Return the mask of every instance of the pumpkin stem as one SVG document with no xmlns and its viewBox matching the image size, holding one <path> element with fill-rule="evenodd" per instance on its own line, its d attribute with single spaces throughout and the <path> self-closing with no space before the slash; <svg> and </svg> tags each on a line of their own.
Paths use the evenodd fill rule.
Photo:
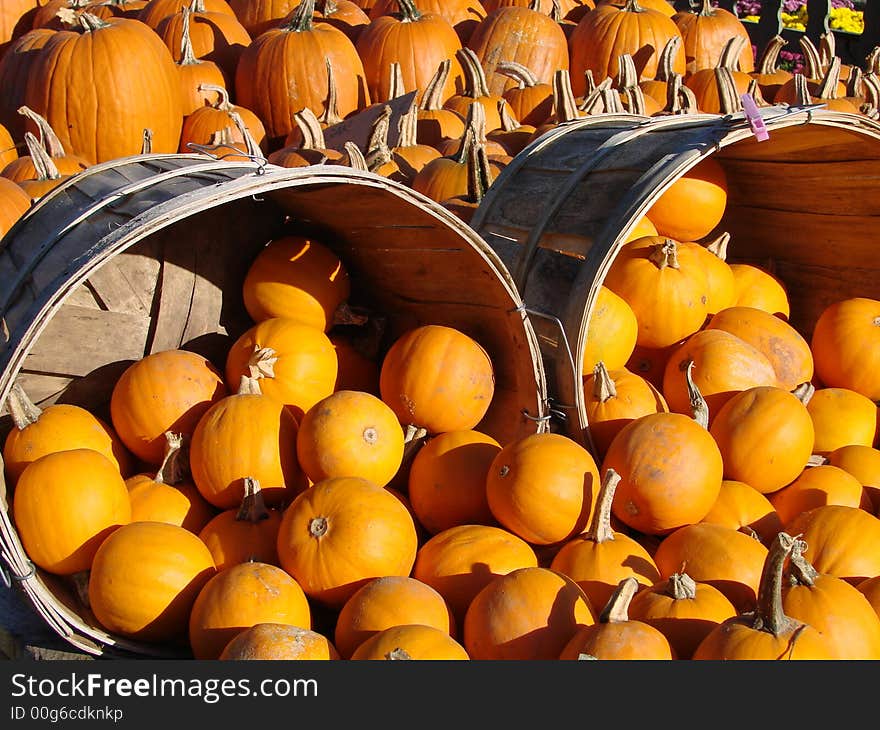
<svg viewBox="0 0 880 730">
<path fill-rule="evenodd" d="M 711 241 L 704 245 L 706 249 L 723 261 L 726 261 L 728 245 L 731 237 L 729 232 L 723 232 Z"/>
<path fill-rule="evenodd" d="M 318 121 L 322 127 L 329 127 L 342 121 L 338 109 L 338 90 L 335 80 L 333 68 L 329 58 L 325 58 L 325 63 L 327 71 L 328 91 L 327 100 L 323 111 Z"/>
<path fill-rule="evenodd" d="M 212 84 L 199 83 L 198 91 L 212 91 L 218 94 L 218 100 L 212 107 L 221 111 L 229 112 L 233 110 L 234 106 L 231 102 L 228 90 L 221 86 Z"/>
<path fill-rule="evenodd" d="M 270 514 L 266 506 L 260 483 L 257 479 L 248 476 L 244 478 L 244 496 L 235 517 L 235 521 L 245 521 L 255 524 L 270 517 Z"/>
<path fill-rule="evenodd" d="M 277 355 L 275 349 L 268 347 L 263 347 L 258 344 L 254 344 L 254 350 L 247 363 L 248 375 L 251 379 L 275 378 L 274 367 L 277 361 Z"/>
<path fill-rule="evenodd" d="M 677 256 L 677 244 L 672 238 L 667 238 L 660 242 L 654 244 L 648 258 L 653 263 L 660 269 L 668 267 L 679 270 L 680 266 Z"/>
<path fill-rule="evenodd" d="M 594 366 L 593 373 L 594 380 L 593 393 L 593 398 L 600 403 L 604 403 L 617 396 L 616 387 L 604 362 L 600 361 Z"/>
<path fill-rule="evenodd" d="M 638 4 L 637 0 L 626 0 L 622 10 L 628 12 L 644 12 L 646 8 L 644 8 Z"/>
<path fill-rule="evenodd" d="M 668 82 L 671 78 L 675 68 L 674 62 L 684 38 L 679 35 L 674 35 L 665 43 L 658 60 L 658 66 L 655 75 L 655 80 L 663 82 Z"/>
<path fill-rule="evenodd" d="M 507 76 L 517 82 L 517 88 L 521 89 L 535 87 L 539 82 L 534 73 L 526 66 L 520 63 L 512 61 L 501 61 L 496 66 L 495 70 L 503 75 Z"/>
<path fill-rule="evenodd" d="M 683 600 L 694 599 L 696 596 L 696 583 L 692 577 L 685 573 L 681 572 L 671 574 L 665 587 L 665 594 L 676 600 Z"/>
<path fill-rule="evenodd" d="M 312 30 L 315 5 L 315 0 L 302 0 L 291 15 L 290 20 L 282 29 L 289 32 L 307 32 Z"/>
<path fill-rule="evenodd" d="M 200 63 L 194 52 L 191 38 L 190 19 L 193 11 L 189 8 L 185 6 L 181 8 L 182 17 L 181 38 L 181 45 L 180 49 L 181 59 L 178 64 L 182 66 L 193 65 Z"/>
<path fill-rule="evenodd" d="M 478 203 L 484 198 L 492 180 L 489 160 L 484 141 L 474 140 L 468 147 L 467 163 L 467 200 Z"/>
<path fill-rule="evenodd" d="M 55 164 L 52 158 L 46 150 L 40 143 L 36 136 L 30 132 L 25 132 L 24 137 L 29 156 L 37 174 L 36 179 L 41 181 L 46 180 L 56 180 L 62 177 Z"/>
<path fill-rule="evenodd" d="M 799 43 L 804 59 L 804 67 L 807 78 L 816 82 L 823 77 L 822 62 L 818 50 L 811 40 L 805 34 L 799 38 Z"/>
<path fill-rule="evenodd" d="M 37 422 L 43 412 L 28 396 L 20 384 L 15 383 L 12 387 L 6 401 L 6 405 L 16 429 L 20 431 Z"/>
<path fill-rule="evenodd" d="M 707 403 L 693 379 L 692 372 L 695 365 L 694 360 L 688 360 L 684 367 L 688 397 L 694 420 L 704 428 L 708 429 L 709 425 L 709 413 Z"/>
<path fill-rule="evenodd" d="M 402 67 L 398 61 L 395 61 L 390 64 L 389 75 L 389 87 L 388 100 L 396 99 L 405 93 L 405 86 L 402 71 Z"/>
<path fill-rule="evenodd" d="M 498 100 L 497 105 L 501 125 L 500 130 L 504 132 L 514 132 L 522 126 L 514 117 L 506 100 L 502 98 Z"/>
<path fill-rule="evenodd" d="M 243 120 L 237 111 L 230 111 L 229 116 L 244 141 L 247 155 L 253 158 L 262 158 L 262 153 L 258 144 L 249 130 L 245 125 Z"/>
<path fill-rule="evenodd" d="M 747 93 L 751 95 L 757 106 L 772 106 L 764 97 L 757 79 L 753 78 L 749 82 L 747 88 Z"/>
<path fill-rule="evenodd" d="M 465 87 L 462 93 L 462 96 L 473 99 L 490 96 L 486 76 L 478 57 L 472 49 L 466 47 L 456 50 L 456 56 L 462 66 L 465 77 Z"/>
<path fill-rule="evenodd" d="M 250 377 L 246 375 L 242 375 L 240 379 L 237 395 L 262 395 L 262 391 L 259 382 L 259 378 Z"/>
<path fill-rule="evenodd" d="M 166 442 L 163 459 L 153 479 L 159 483 L 171 485 L 175 485 L 183 480 L 188 471 L 185 455 L 183 434 L 167 431 L 165 434 Z"/>
<path fill-rule="evenodd" d="M 615 540 L 614 532 L 611 526 L 612 503 L 616 489 L 621 479 L 620 475 L 612 468 L 608 468 L 603 478 L 589 529 L 584 533 L 583 538 L 599 544 Z"/>
<path fill-rule="evenodd" d="M 841 60 L 839 57 L 834 57 L 823 76 L 815 95 L 816 98 L 822 100 L 832 100 L 838 98 L 838 85 L 840 80 Z"/>
<path fill-rule="evenodd" d="M 622 90 L 638 84 L 638 75 L 632 55 L 628 53 L 623 53 L 618 56 L 618 73 L 615 82 L 616 88 Z"/>
<path fill-rule="evenodd" d="M 628 612 L 629 606 L 633 597 L 639 588 L 638 580 L 633 575 L 621 580 L 598 617 L 599 623 L 605 623 L 624 622 L 629 620 Z"/>
<path fill-rule="evenodd" d="M 812 97 L 810 93 L 806 76 L 802 73 L 794 73 L 793 77 L 795 101 L 796 105 L 808 105 L 812 103 Z"/>
<path fill-rule="evenodd" d="M 738 93 L 735 81 L 730 68 L 720 64 L 714 68 L 714 72 L 719 101 L 719 109 L 721 114 L 733 114 L 742 109 L 742 101 Z"/>
<path fill-rule="evenodd" d="M 63 145 L 54 130 L 45 118 L 25 105 L 21 105 L 17 110 L 17 112 L 32 121 L 36 126 L 39 133 L 39 137 L 40 143 L 52 158 L 60 158 L 66 155 Z"/>
<path fill-rule="evenodd" d="M 384 658 L 387 660 L 412 660 L 411 656 L 404 648 L 397 647 L 385 654 Z"/>
<path fill-rule="evenodd" d="M 807 461 L 805 468 L 809 468 L 817 466 L 827 465 L 831 463 L 829 457 L 818 454 L 811 454 Z"/>
<path fill-rule="evenodd" d="M 415 147 L 418 143 L 417 136 L 418 114 L 418 105 L 415 98 L 409 108 L 400 118 L 398 122 L 398 140 L 396 148 Z"/>
<path fill-rule="evenodd" d="M 365 157 L 369 171 L 375 172 L 384 165 L 392 161 L 392 153 L 388 143 L 388 134 L 392 109 L 387 103 L 382 109 L 379 115 L 373 122 L 367 144 L 367 150 Z"/>
<path fill-rule="evenodd" d="M 753 628 L 766 631 L 777 637 L 785 633 L 793 633 L 803 625 L 784 614 L 782 602 L 781 588 L 785 563 L 793 548 L 796 540 L 784 532 L 779 532 L 770 546 L 763 568 L 759 585 L 756 611 L 744 617 Z"/>
<path fill-rule="evenodd" d="M 323 536 L 327 533 L 329 525 L 326 517 L 315 517 L 310 520 L 308 526 L 309 533 L 312 537 L 319 538 Z"/>
<path fill-rule="evenodd" d="M 626 101 L 621 101 L 622 109 L 631 114 L 645 116 L 647 113 L 646 103 L 644 93 L 638 85 L 626 87 L 623 91 L 623 95 Z"/>
<path fill-rule="evenodd" d="M 398 15 L 401 22 L 414 22 L 420 19 L 422 14 L 417 7 L 414 0 L 397 0 L 399 11 Z"/>
<path fill-rule="evenodd" d="M 152 153 L 152 149 L 153 131 L 148 128 L 144 128 L 142 135 L 142 145 L 140 154 L 145 155 Z"/>
<path fill-rule="evenodd" d="M 63 10 L 59 10 L 57 15 L 64 23 L 69 24 L 78 23 L 81 29 L 85 32 L 92 32 L 104 28 L 109 27 L 109 23 L 95 15 L 84 11 L 77 13 L 70 11 L 74 16 L 72 20 L 68 19 L 71 16 L 62 16 Z"/>
<path fill-rule="evenodd" d="M 757 64 L 758 75 L 771 75 L 778 72 L 778 61 L 780 52 L 786 46 L 786 41 L 782 36 L 777 34 L 769 40 L 762 51 Z"/>
<path fill-rule="evenodd" d="M 827 68 L 836 56 L 836 38 L 832 32 L 824 32 L 819 37 L 818 51 L 821 63 L 823 68 Z"/>
<path fill-rule="evenodd" d="M 681 74 L 672 72 L 667 81 L 666 96 L 666 105 L 663 110 L 669 114 L 686 114 L 698 111 L 698 103 L 695 95 L 693 91 L 683 83 L 683 78 Z"/>
<path fill-rule="evenodd" d="M 805 556 L 804 553 L 807 548 L 807 543 L 801 539 L 795 538 L 794 543 L 790 555 L 788 570 L 789 575 L 792 582 L 808 586 L 813 586 L 820 574 Z"/>
<path fill-rule="evenodd" d="M 325 140 L 320 122 L 312 110 L 308 107 L 305 107 L 294 114 L 294 121 L 297 125 L 301 133 L 301 140 L 300 147 L 303 149 L 320 150 L 325 148 Z"/>
<path fill-rule="evenodd" d="M 440 63 L 437 70 L 428 83 L 422 96 L 420 109 L 427 111 L 440 111 L 443 107 L 443 92 L 447 81 L 451 66 L 451 59 L 445 58 Z"/>
<path fill-rule="evenodd" d="M 317 6 L 320 11 L 325 18 L 334 14 L 338 11 L 338 3 L 334 0 L 320 0 Z"/>
<path fill-rule="evenodd" d="M 552 81 L 552 92 L 555 123 L 561 123 L 580 118 L 582 115 L 577 105 L 571 84 L 571 78 L 568 69 L 557 69 L 554 73 Z"/>
<path fill-rule="evenodd" d="M 354 142 L 349 140 L 344 143 L 344 148 L 347 154 L 347 160 L 345 164 L 351 167 L 366 172 L 370 171 L 363 153 L 359 147 Z"/>
<path fill-rule="evenodd" d="M 481 103 L 471 103 L 468 108 L 467 115 L 465 122 L 465 132 L 460 147 L 453 159 L 460 164 L 467 164 L 467 162 L 471 147 L 477 144 L 485 144 L 486 139 L 485 126 L 485 110 Z"/>
<path fill-rule="evenodd" d="M 740 56 L 748 40 L 745 36 L 732 36 L 725 44 L 719 56 L 718 66 L 731 70 L 731 71 L 738 70 Z"/>
<path fill-rule="evenodd" d="M 589 115 L 601 113 L 606 111 L 605 98 L 604 93 L 611 89 L 612 79 L 607 77 L 598 85 L 594 83 L 588 86 L 588 92 L 583 98 L 581 104 L 576 108 L 582 115 Z M 554 92 L 554 102 L 556 97 Z"/>
<path fill-rule="evenodd" d="M 816 389 L 814 385 L 811 382 L 807 381 L 798 385 L 792 392 L 805 406 L 807 405 L 814 394 Z"/>
</svg>

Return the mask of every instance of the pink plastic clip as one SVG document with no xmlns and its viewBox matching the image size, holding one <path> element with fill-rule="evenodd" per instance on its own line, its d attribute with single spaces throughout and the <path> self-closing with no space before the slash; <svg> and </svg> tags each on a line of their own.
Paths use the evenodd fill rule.
<svg viewBox="0 0 880 730">
<path fill-rule="evenodd" d="M 754 135 L 758 141 L 765 141 L 770 137 L 754 99 L 750 93 L 742 93 L 741 99 L 745 116 Z"/>
</svg>

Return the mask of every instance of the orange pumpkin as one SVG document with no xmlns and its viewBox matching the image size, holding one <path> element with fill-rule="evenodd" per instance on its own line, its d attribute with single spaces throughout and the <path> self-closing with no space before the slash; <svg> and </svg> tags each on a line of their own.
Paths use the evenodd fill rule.
<svg viewBox="0 0 880 730">
<path fill-rule="evenodd" d="M 737 57 L 737 66 L 743 72 L 751 74 L 754 70 L 754 54 L 747 30 L 736 14 L 711 4 L 710 0 L 701 0 L 700 4 L 676 12 L 672 18 L 682 34 L 686 59 L 686 74 L 690 74 L 700 69 L 713 69 L 720 60 L 721 52 L 732 36 L 742 36 L 746 42 Z"/>
<path fill-rule="evenodd" d="M 696 241 L 710 234 L 721 220 L 727 205 L 727 179 L 724 167 L 713 157 L 705 157 L 673 182 L 658 196 L 645 214 L 655 226 L 660 236 L 667 236 L 678 241 Z"/>
<path fill-rule="evenodd" d="M 795 480 L 806 465 L 812 453 L 814 440 L 814 431 L 811 419 L 803 403 L 793 394 L 780 388 L 771 386 L 761 386 L 747 389 L 731 397 L 717 413 L 709 429 L 723 457 L 725 478 L 745 482 L 764 494 L 773 493 Z"/>
<path fill-rule="evenodd" d="M 311 610 L 305 594 L 297 581 L 278 567 L 257 562 L 247 562 L 231 566 L 219 572 L 203 585 L 194 602 L 189 616 L 188 633 L 193 654 L 196 659 L 217 659 L 227 644 L 241 631 L 258 623 L 272 622 L 288 624 L 311 630 Z"/>
<path fill-rule="evenodd" d="M 859 445 L 866 447 L 873 447 L 877 440 L 878 428 L 878 410 L 876 404 L 866 396 L 847 388 L 824 387 L 814 390 L 806 404 L 807 409 L 813 422 L 815 434 L 814 453 L 825 456 L 844 446 Z"/>
<path fill-rule="evenodd" d="M 712 629 L 695 650 L 692 658 L 696 660 L 752 660 L 829 659 L 832 655 L 832 649 L 825 638 L 813 627 L 788 616 L 783 612 L 781 596 L 784 566 L 795 541 L 786 533 L 779 533 L 766 554 L 762 568 L 756 611 L 731 617 Z"/>
<path fill-rule="evenodd" d="M 238 633 L 226 644 L 218 659 L 231 661 L 256 660 L 336 660 L 341 658 L 335 647 L 324 635 L 312 630 L 288 624 L 273 622 L 262 622 L 249 627 Z"/>
<path fill-rule="evenodd" d="M 501 445 L 492 437 L 474 430 L 462 430 L 442 433 L 428 439 L 413 458 L 408 475 L 408 496 L 414 512 L 421 525 L 432 535 L 457 525 L 474 524 L 492 524 L 494 520 L 486 494 L 486 479 L 494 459 L 501 450 Z"/>
<path fill-rule="evenodd" d="M 844 388 L 856 391 L 873 401 L 880 401 L 880 300 L 863 297 L 855 297 L 834 302 L 825 308 L 820 315 L 813 330 L 811 342 L 817 376 L 825 386 Z"/>
<path fill-rule="evenodd" d="M 787 291 L 782 281 L 768 271 L 756 265 L 744 263 L 729 263 L 734 276 L 736 291 L 735 306 L 748 306 L 762 309 L 788 322 L 790 312 L 790 304 Z"/>
<path fill-rule="evenodd" d="M 737 615 L 735 607 L 718 589 L 707 583 L 694 581 L 686 572 L 673 574 L 636 593 L 629 605 L 629 617 L 652 626 L 661 632 L 667 639 L 677 659 L 690 659 L 696 648 L 712 629 L 724 621 Z"/>
<path fill-rule="evenodd" d="M 861 483 L 853 476 L 844 470 L 829 464 L 806 467 L 793 482 L 768 496 L 784 526 L 788 524 L 798 515 L 813 508 L 828 504 L 836 504 L 854 507 L 870 506 L 870 500 L 864 493 Z"/>
<path fill-rule="evenodd" d="M 567 436 L 554 433 L 529 434 L 506 445 L 494 458 L 486 479 L 486 494 L 490 510 L 499 523 L 531 544 L 550 545 L 569 538 L 583 531 L 589 522 L 599 493 L 600 477 L 595 460 L 585 448 Z"/>
<path fill-rule="evenodd" d="M 836 449 L 827 455 L 828 463 L 843 469 L 857 478 L 861 483 L 872 502 L 875 514 L 880 508 L 880 449 L 859 445 L 848 445 Z"/>
<path fill-rule="evenodd" d="M 249 267 L 244 280 L 242 292 L 245 307 L 255 323 L 271 317 L 294 318 L 324 331 L 329 330 L 334 321 L 334 313 L 340 305 L 348 299 L 350 292 L 350 281 L 347 271 L 338 256 L 321 242 L 298 236 L 283 236 L 270 241 L 258 254 Z"/>
<path fill-rule="evenodd" d="M 639 586 L 637 578 L 629 577 L 621 580 L 594 624 L 579 629 L 566 644 L 559 656 L 560 660 L 575 660 L 585 658 L 604 660 L 671 660 L 675 658 L 670 643 L 661 631 L 648 623 L 629 617 L 629 605 Z"/>
<path fill-rule="evenodd" d="M 454 636 L 456 628 L 453 616 L 443 597 L 432 587 L 414 578 L 407 576 L 387 576 L 374 579 L 360 587 L 345 603 L 339 611 L 335 625 L 334 643 L 344 658 L 351 658 L 359 646 L 374 635 L 391 627 L 413 624 L 428 626 L 443 632 L 448 636 Z"/>
<path fill-rule="evenodd" d="M 409 575 L 416 557 L 417 535 L 413 518 L 402 502 L 389 492 L 364 479 L 356 477 L 337 477 L 321 481 L 299 495 L 285 510 L 278 536 L 278 550 L 281 566 L 299 582 L 309 597 L 332 608 L 340 608 L 356 590 L 373 578 L 394 575 Z"/>
<path fill-rule="evenodd" d="M 149 464 L 159 466 L 164 456 L 167 430 L 190 437 L 200 418 L 215 403 L 228 394 L 221 374 L 211 362 L 199 354 L 184 350 L 167 350 L 150 354 L 129 365 L 114 385 L 110 403 L 111 420 L 118 435 L 130 451 Z"/>
<path fill-rule="evenodd" d="M 740 55 L 745 48 L 751 45 L 748 36 L 733 35 L 727 39 L 727 43 L 721 50 L 718 61 L 713 67 L 699 69 L 685 76 L 684 85 L 692 91 L 698 110 L 710 114 L 729 113 L 732 106 L 738 107 L 740 94 L 746 93 L 754 81 L 748 73 L 738 68 Z"/>
<path fill-rule="evenodd" d="M 720 329 L 736 336 L 759 350 L 771 363 L 779 386 L 787 390 L 792 390 L 802 383 L 809 382 L 813 376 L 813 356 L 808 342 L 795 328 L 786 321 L 762 309 L 745 306 L 731 306 L 716 313 L 706 325 L 706 329 Z"/>
<path fill-rule="evenodd" d="M 379 486 L 386 486 L 396 474 L 401 465 L 404 452 L 404 434 L 395 412 L 378 397 L 367 393 L 343 390 L 335 392 L 320 400 L 307 410 L 300 423 L 296 444 L 298 460 L 305 475 L 314 483 L 332 477 L 362 477 Z"/>
<path fill-rule="evenodd" d="M 131 508 L 125 484 L 115 463 L 101 453 L 87 448 L 75 448 L 67 450 L 47 453 L 31 462 L 20 474 L 13 494 L 12 511 L 17 531 L 27 555 L 36 565 L 53 574 L 70 575 L 89 569 L 102 542 L 113 532 L 131 520 Z"/>
<path fill-rule="evenodd" d="M 355 660 L 466 660 L 470 658 L 464 648 L 446 632 L 435 627 L 417 624 L 407 624 L 387 628 L 371 636 L 358 646 L 350 659 Z"/>
<path fill-rule="evenodd" d="M 719 525 L 706 523 L 697 523 L 683 526 L 666 537 L 660 544 L 654 554 L 655 563 L 663 579 L 683 570 L 695 580 L 713 585 L 727 597 L 739 612 L 752 610 L 755 606 L 763 564 L 769 550 L 759 540 L 736 530 Z"/>
<path fill-rule="evenodd" d="M 6 400 L 6 406 L 13 424 L 4 441 L 3 456 L 6 477 L 13 486 L 26 466 L 44 454 L 75 448 L 88 448 L 99 452 L 113 462 L 123 477 L 129 476 L 133 467 L 131 456 L 113 429 L 101 419 L 84 408 L 71 404 L 55 403 L 42 408 L 33 403 L 20 384 L 14 384 Z"/>
<path fill-rule="evenodd" d="M 598 362 L 602 361 L 609 370 L 619 370 L 625 366 L 636 345 L 638 329 L 638 322 L 634 312 L 626 301 L 606 286 L 600 285 L 593 308 L 589 316 L 587 331 L 583 349 L 583 363 L 582 372 L 586 377 L 592 373 Z"/>
<path fill-rule="evenodd" d="M 708 311 L 708 285 L 701 260 L 695 250 L 698 244 L 687 244 L 661 236 L 647 236 L 623 244 L 605 276 L 603 284 L 621 297 L 630 305 L 638 321 L 637 345 L 654 348 L 666 347 L 694 333 L 704 324 Z"/>
<path fill-rule="evenodd" d="M 193 433 L 190 448 L 190 463 L 192 476 L 199 491 L 211 504 L 222 509 L 232 509 L 239 506 L 245 494 L 245 479 L 249 477 L 259 481 L 266 502 L 274 506 L 292 498 L 305 487 L 305 481 L 296 458 L 297 421 L 292 412 L 280 401 L 259 391 L 250 380 L 243 378 L 242 386 L 237 393 L 226 396 L 213 405 L 199 421 Z"/>
<path fill-rule="evenodd" d="M 766 545 L 783 529 L 783 523 L 770 500 L 765 495 L 746 483 L 737 480 L 723 479 L 717 501 L 701 521 L 731 528 L 755 536 Z"/>
<path fill-rule="evenodd" d="M 578 629 L 596 623 L 595 611 L 579 586 L 571 579 L 550 569 L 541 567 L 527 567 L 514 570 L 488 583 L 473 599 L 466 612 L 463 628 L 463 644 L 472 660 L 534 660 L 558 658 L 562 650 Z"/>
<path fill-rule="evenodd" d="M 211 555 L 206 546 L 191 532 L 179 526 L 156 522 L 133 522 L 114 531 L 101 545 L 92 564 L 88 587 L 88 595 L 91 608 L 100 625 L 109 631 L 141 641 L 184 643 L 186 638 L 187 624 L 194 602 L 201 589 L 216 573 Z"/>
<path fill-rule="evenodd" d="M 594 607 L 605 607 L 623 580 L 633 578 L 639 586 L 650 586 L 661 578 L 652 557 L 642 545 L 625 533 L 613 530 L 611 523 L 611 507 L 616 488 L 620 478 L 614 471 L 608 469 L 603 480 L 595 511 L 588 530 L 562 545 L 551 561 L 550 568 L 570 577 L 580 586 Z"/>
<path fill-rule="evenodd" d="M 250 561 L 273 565 L 278 565 L 277 538 L 281 520 L 281 511 L 266 508 L 261 488 L 257 480 L 248 477 L 244 478 L 244 496 L 239 508 L 226 510 L 212 517 L 197 534 L 209 549 L 218 571 L 234 565 Z"/>
<path fill-rule="evenodd" d="M 5 234 L 31 206 L 31 199 L 19 185 L 8 179 L 0 176 L 0 237 Z"/>
<path fill-rule="evenodd" d="M 317 328 L 301 324 L 297 320 L 284 317 L 273 317 L 259 322 L 240 335 L 228 350 L 225 369 L 226 381 L 230 387 L 238 386 L 243 376 L 252 379 L 262 393 L 286 405 L 298 419 L 316 403 L 333 392 L 337 376 L 338 366 L 334 347 L 325 333 Z"/>
<path fill-rule="evenodd" d="M 418 550 L 412 573 L 413 577 L 431 586 L 443 596 L 452 610 L 457 626 L 462 626 L 467 609 L 474 597 L 486 586 L 496 578 L 519 568 L 536 567 L 539 563 L 534 549 L 526 542 L 512 533 L 500 527 L 487 525 L 459 525 L 445 530 L 431 537 Z"/>
<path fill-rule="evenodd" d="M 394 410 L 402 424 L 425 428 L 430 433 L 476 428 L 488 409 L 494 394 L 495 383 L 493 366 L 490 357 L 477 341 L 458 329 L 441 325 L 423 325 L 409 331 L 395 340 L 383 359 L 380 371 L 380 390 L 382 399 Z"/>
<path fill-rule="evenodd" d="M 662 394 L 646 380 L 624 368 L 609 371 L 601 360 L 596 366 L 592 375 L 583 379 L 584 400 L 590 438 L 600 459 L 604 457 L 612 440 L 624 426 L 639 417 L 653 413 L 668 412 L 669 409 Z"/>
</svg>

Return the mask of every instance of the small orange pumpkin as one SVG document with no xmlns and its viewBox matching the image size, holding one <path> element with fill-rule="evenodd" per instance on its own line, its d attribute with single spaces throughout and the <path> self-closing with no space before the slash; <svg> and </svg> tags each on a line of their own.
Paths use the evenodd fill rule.
<svg viewBox="0 0 880 730">
<path fill-rule="evenodd" d="M 843 469 L 857 478 L 863 486 L 873 505 L 873 512 L 877 512 L 880 507 L 880 449 L 859 445 L 847 445 L 834 450 L 827 455 L 828 463 Z"/>
<path fill-rule="evenodd" d="M 853 476 L 844 470 L 829 464 L 807 467 L 789 484 L 768 496 L 784 526 L 788 524 L 798 515 L 813 508 L 828 504 L 836 504 L 857 507 L 870 506 L 870 500 L 864 493 L 861 483 Z"/>
<path fill-rule="evenodd" d="M 638 327 L 638 321 L 627 301 L 602 284 L 597 293 L 595 303 L 589 319 L 583 351 L 583 365 L 582 372 L 586 376 L 592 373 L 598 362 L 602 361 L 609 370 L 617 370 L 624 367 L 636 346 Z"/>
<path fill-rule="evenodd" d="M 288 624 L 273 622 L 262 622 L 245 629 L 234 636 L 225 647 L 218 658 L 222 660 L 336 660 L 341 658 L 335 647 L 324 635 L 312 630 Z"/>
<path fill-rule="evenodd" d="M 358 646 L 350 659 L 355 660 L 465 660 L 470 659 L 465 649 L 447 633 L 435 627 L 416 624 L 406 624 L 389 627 L 371 636 Z"/>
<path fill-rule="evenodd" d="M 748 306 L 761 309 L 782 319 L 788 321 L 790 314 L 790 304 L 786 287 L 782 281 L 768 271 L 756 265 L 744 263 L 729 263 L 734 276 L 736 291 L 735 306 Z"/>
<path fill-rule="evenodd" d="M 700 522 L 716 524 L 731 528 L 755 536 L 766 545 L 783 529 L 783 523 L 770 500 L 762 493 L 744 482 L 728 479 L 723 479 L 717 501 Z"/>
<path fill-rule="evenodd" d="M 876 404 L 866 396 L 847 388 L 823 387 L 813 391 L 806 404 L 807 410 L 813 422 L 815 434 L 814 453 L 825 456 L 844 446 L 859 445 L 866 447 L 873 447 L 877 439 L 878 431 L 878 409 Z"/>
</svg>

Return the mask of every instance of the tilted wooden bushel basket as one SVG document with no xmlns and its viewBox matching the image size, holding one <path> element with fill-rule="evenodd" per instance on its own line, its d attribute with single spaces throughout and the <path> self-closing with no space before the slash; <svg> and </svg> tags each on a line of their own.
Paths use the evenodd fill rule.
<svg viewBox="0 0 880 730">
<path fill-rule="evenodd" d="M 349 272 L 353 287 L 352 300 L 387 318 L 389 334 L 420 324 L 445 324 L 462 330 L 482 343 L 495 365 L 496 395 L 479 428 L 503 442 L 546 429 L 546 390 L 537 340 L 509 274 L 494 251 L 464 223 L 431 200 L 376 175 L 336 165 L 289 169 L 246 162 L 219 161 L 204 155 L 144 155 L 97 165 L 70 179 L 39 202 L 0 242 L 0 403 L 4 402 L 14 383 L 18 382 L 38 405 L 65 402 L 84 406 L 106 419 L 112 386 L 127 364 L 152 352 L 177 348 L 199 351 L 222 368 L 228 345 L 252 324 L 242 304 L 241 287 L 248 265 L 265 244 L 283 231 L 313 235 L 335 251 Z M 168 649 L 115 637 L 102 630 L 67 581 L 32 569 L 13 526 L 6 489 L 0 490 L 0 540 L 4 561 L 50 626 L 75 646 L 95 655 L 167 655 Z"/>
<path fill-rule="evenodd" d="M 564 124 L 530 144 L 500 173 L 474 215 L 472 226 L 508 265 L 538 333 L 554 410 L 566 412 L 564 427 L 572 437 L 590 445 L 581 376 L 586 329 L 599 288 L 620 246 L 647 210 L 669 186 L 705 157 L 712 156 L 723 165 L 729 183 L 727 206 L 715 233 L 730 232 L 728 261 L 754 263 L 769 269 L 786 285 L 791 303 L 791 322 L 808 340 L 820 311 L 835 300 L 859 296 L 880 298 L 880 262 L 875 239 L 880 219 L 880 124 L 863 116 L 810 107 L 775 106 L 760 109 L 769 138 L 759 142 L 743 113 L 728 115 L 692 114 L 651 118 L 628 115 L 596 115 Z"/>
</svg>

